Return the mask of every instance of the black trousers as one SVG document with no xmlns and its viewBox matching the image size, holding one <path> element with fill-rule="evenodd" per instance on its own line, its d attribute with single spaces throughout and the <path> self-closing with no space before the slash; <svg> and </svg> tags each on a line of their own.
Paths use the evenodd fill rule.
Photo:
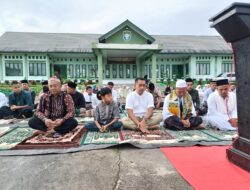
<svg viewBox="0 0 250 190">
<path fill-rule="evenodd" d="M 165 120 L 164 123 L 164 127 L 171 130 L 191 130 L 197 128 L 201 123 L 202 125 L 202 118 L 200 117 L 193 117 L 189 118 L 190 126 L 189 128 L 185 127 L 181 121 L 179 117 L 175 116 L 171 116 Z"/>
<path fill-rule="evenodd" d="M 64 123 L 63 121 L 62 125 L 55 128 L 53 129 L 57 132 L 61 134 L 64 134 L 69 132 L 75 128 L 76 128 L 78 124 L 77 120 L 73 119 L 75 118 L 69 118 L 71 119 L 67 119 Z M 28 126 L 34 129 L 46 132 L 47 130 L 47 128 L 44 122 L 40 119 L 36 117 L 33 117 L 33 118 L 29 120 L 28 124 L 30 125 Z"/>
<path fill-rule="evenodd" d="M 4 107 L 0 108 L 0 119 L 6 118 L 10 116 L 12 116 L 16 118 L 23 118 L 23 115 L 25 118 L 29 118 L 32 117 L 33 114 L 32 109 L 28 108 L 18 109 L 14 111 L 11 110 L 10 107 L 6 106 L 2 106 Z"/>
</svg>

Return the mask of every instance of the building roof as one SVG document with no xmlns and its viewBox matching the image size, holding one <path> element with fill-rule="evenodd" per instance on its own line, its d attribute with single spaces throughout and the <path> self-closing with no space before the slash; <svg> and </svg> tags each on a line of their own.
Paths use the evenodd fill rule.
<svg viewBox="0 0 250 190">
<path fill-rule="evenodd" d="M 62 33 L 43 33 L 21 32 L 5 32 L 0 38 L 0 52 L 65 52 L 69 52 L 76 53 L 87 52 L 92 53 L 92 43 L 99 43 L 98 39 L 103 35 L 97 34 L 84 34 Z M 232 53 L 230 46 L 219 36 L 203 36 L 181 35 L 151 35 L 155 40 L 153 44 L 163 44 L 163 49 L 160 53 L 208 53 L 219 54 Z"/>
<path fill-rule="evenodd" d="M 150 44 L 154 42 L 155 40 L 152 36 L 148 34 L 144 31 L 138 27 L 130 21 L 129 20 L 125 20 L 125 21 L 105 34 L 103 35 L 99 38 L 99 42 L 101 42 L 106 39 L 113 35 L 120 30 L 125 27 L 127 27 L 131 28 L 144 38 L 148 40 L 150 43 Z"/>
</svg>

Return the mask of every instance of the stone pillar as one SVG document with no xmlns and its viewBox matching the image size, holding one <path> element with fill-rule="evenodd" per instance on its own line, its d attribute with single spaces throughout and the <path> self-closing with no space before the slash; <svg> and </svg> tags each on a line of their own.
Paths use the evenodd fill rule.
<svg viewBox="0 0 250 190">
<path fill-rule="evenodd" d="M 153 54 L 152 57 L 152 70 L 148 72 L 152 72 L 152 77 L 151 81 L 154 83 L 156 83 L 156 81 L 157 75 L 156 77 L 157 73 L 157 70 L 156 72 L 157 68 L 156 54 Z"/>
<path fill-rule="evenodd" d="M 103 57 L 101 53 L 98 53 L 97 57 L 98 69 L 98 84 L 101 86 L 103 82 L 102 79 L 103 81 Z"/>
<path fill-rule="evenodd" d="M 233 3 L 232 5 L 218 14 L 209 20 L 214 23 L 212 25 L 223 37 L 226 41 L 232 43 L 232 46 L 235 52 L 235 57 L 237 92 L 237 99 L 238 117 L 239 129 L 238 127 L 239 136 L 233 143 L 232 148 L 227 149 L 227 156 L 230 161 L 246 170 L 250 171 L 250 108 L 249 106 L 250 98 L 249 94 L 250 90 L 250 80 L 249 82 L 250 74 L 249 72 L 250 68 L 250 4 L 242 3 Z"/>
</svg>

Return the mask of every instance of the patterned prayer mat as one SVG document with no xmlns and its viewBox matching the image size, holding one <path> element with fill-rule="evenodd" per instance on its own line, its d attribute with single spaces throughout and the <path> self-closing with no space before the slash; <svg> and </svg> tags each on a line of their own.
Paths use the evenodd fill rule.
<svg viewBox="0 0 250 190">
<path fill-rule="evenodd" d="M 81 145 L 92 144 L 118 144 L 121 140 L 122 142 L 122 136 L 120 131 L 112 132 L 108 131 L 110 132 L 103 133 L 99 132 L 87 132 L 84 137 L 81 143 Z"/>
<path fill-rule="evenodd" d="M 85 124 L 89 122 L 93 122 L 94 120 L 94 118 L 92 117 L 76 117 L 75 119 L 77 120 L 79 124 Z"/>
<path fill-rule="evenodd" d="M 30 128 L 16 128 L 1 137 L 0 138 L 0 150 L 10 149 L 14 147 L 28 137 L 30 137 L 33 133 L 34 130 Z"/>
<path fill-rule="evenodd" d="M 122 131 L 123 139 L 124 141 L 133 140 L 131 141 L 136 140 L 136 141 L 141 140 L 151 141 L 160 140 L 170 140 L 174 139 L 167 131 L 159 130 L 150 130 L 150 133 L 148 134 L 143 134 L 143 133 L 139 131 L 129 130 L 124 130 Z"/>
<path fill-rule="evenodd" d="M 44 135 L 42 134 L 36 135 L 36 134 L 26 139 L 16 146 L 14 149 L 36 149 L 45 148 L 43 149 L 50 148 L 64 148 L 75 147 L 79 146 L 83 136 L 86 130 L 83 125 L 78 125 L 77 127 L 70 132 L 61 137 L 57 138 L 53 138 L 52 134 L 50 133 Z"/>
<path fill-rule="evenodd" d="M 185 141 L 194 141 L 192 142 L 198 141 L 196 142 L 200 141 L 213 142 L 220 141 L 218 139 L 207 134 L 202 132 L 202 130 L 190 130 L 180 131 L 166 130 L 168 133 L 180 142 Z"/>
<path fill-rule="evenodd" d="M 203 130 L 201 131 L 209 135 L 222 141 L 231 141 L 238 136 L 238 132 L 236 131 L 224 131 L 212 129 L 206 129 L 208 130 Z"/>
</svg>

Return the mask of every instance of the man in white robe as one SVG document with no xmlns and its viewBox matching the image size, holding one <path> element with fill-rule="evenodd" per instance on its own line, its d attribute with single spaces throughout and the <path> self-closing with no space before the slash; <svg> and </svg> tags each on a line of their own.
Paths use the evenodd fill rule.
<svg viewBox="0 0 250 190">
<path fill-rule="evenodd" d="M 208 111 L 207 120 L 210 126 L 222 130 L 237 130 L 238 123 L 237 116 L 237 108 L 236 95 L 233 93 L 229 91 L 229 84 L 228 79 L 218 79 L 216 82 L 217 90 L 210 95 L 207 102 L 208 106 Z"/>
</svg>

